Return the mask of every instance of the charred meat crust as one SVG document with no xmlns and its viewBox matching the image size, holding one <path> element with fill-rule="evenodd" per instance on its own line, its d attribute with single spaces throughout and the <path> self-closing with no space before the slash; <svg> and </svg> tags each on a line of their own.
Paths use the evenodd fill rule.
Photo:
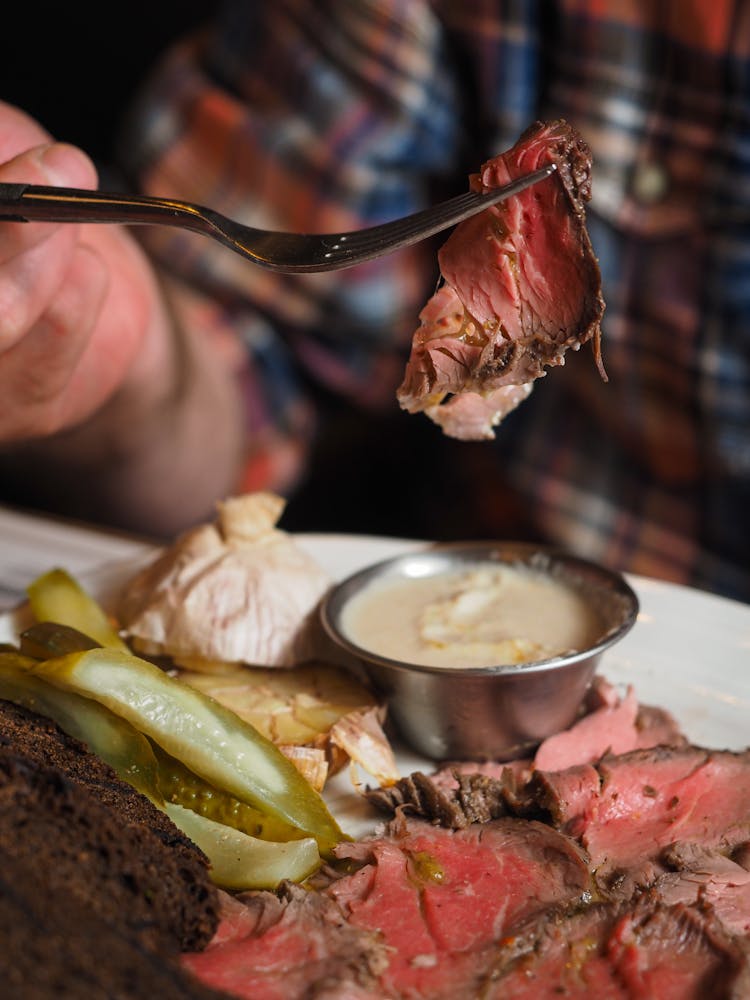
<svg viewBox="0 0 750 1000">
<path fill-rule="evenodd" d="M 408 815 L 424 819 L 433 824 L 456 830 L 464 828 L 473 823 L 484 823 L 513 813 L 508 804 L 512 778 L 509 773 L 507 781 L 479 774 L 456 774 L 457 788 L 449 790 L 444 789 L 422 772 L 414 772 L 387 788 L 368 789 L 365 794 L 370 803 L 381 812 Z"/>
</svg>

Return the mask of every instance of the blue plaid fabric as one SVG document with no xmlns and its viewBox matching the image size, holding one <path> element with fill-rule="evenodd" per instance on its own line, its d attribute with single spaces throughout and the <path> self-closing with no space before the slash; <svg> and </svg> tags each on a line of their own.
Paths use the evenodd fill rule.
<svg viewBox="0 0 750 1000">
<path fill-rule="evenodd" d="M 602 268 L 606 303 L 603 348 L 609 383 L 602 383 L 586 350 L 539 383 L 529 400 L 500 428 L 497 443 L 450 451 L 455 463 L 482 467 L 468 503 L 476 532 L 513 536 L 502 494 L 512 490 L 538 535 L 617 567 L 750 599 L 750 5 L 736 0 L 382 0 L 274 0 L 274 4 L 229 2 L 215 28 L 178 45 L 142 93 L 123 141 L 123 159 L 142 190 L 194 199 L 255 225 L 302 231 L 351 229 L 399 216 L 466 188 L 468 172 L 511 144 L 533 120 L 564 117 L 578 128 L 594 152 L 594 181 L 588 228 Z M 435 244 L 424 246 L 339 274 L 281 278 L 251 267 L 200 237 L 154 230 L 146 234 L 151 250 L 191 292 L 222 304 L 211 313 L 217 325 L 243 338 L 250 436 L 247 484 L 291 489 L 304 463 L 314 418 L 303 387 L 311 379 L 361 406 L 391 407 L 419 309 L 437 280 Z M 262 344 L 248 333 L 263 328 Z"/>
</svg>

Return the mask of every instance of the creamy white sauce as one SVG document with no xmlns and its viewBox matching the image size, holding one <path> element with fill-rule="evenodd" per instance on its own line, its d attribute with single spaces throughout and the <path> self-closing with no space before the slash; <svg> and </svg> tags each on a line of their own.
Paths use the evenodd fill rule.
<svg viewBox="0 0 750 1000">
<path fill-rule="evenodd" d="M 493 564 L 421 578 L 374 581 L 348 602 L 342 614 L 342 627 L 347 637 L 361 647 L 395 660 L 439 667 L 473 667 L 519 664 L 589 647 L 602 634 L 602 622 L 581 593 L 563 581 L 530 568 Z"/>
</svg>

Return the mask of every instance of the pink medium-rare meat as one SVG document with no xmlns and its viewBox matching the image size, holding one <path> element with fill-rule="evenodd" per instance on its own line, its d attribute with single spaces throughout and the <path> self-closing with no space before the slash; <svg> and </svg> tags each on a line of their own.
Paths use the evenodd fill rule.
<svg viewBox="0 0 750 1000">
<path fill-rule="evenodd" d="M 348 923 L 336 903 L 323 894 L 285 883 L 277 894 L 266 892 L 246 893 L 237 900 L 228 899 L 223 907 L 222 920 L 214 940 L 204 952 L 182 955 L 182 964 L 204 983 L 239 998 L 251 1000 L 306 1000 L 312 996 L 332 1000 L 382 1000 L 382 995 L 376 987 L 376 975 L 388 962 L 384 947 L 371 932 Z"/>
<path fill-rule="evenodd" d="M 577 913 L 548 914 L 532 922 L 500 951 L 482 995 L 483 1000 L 555 1000 L 559 997 L 604 1000 L 727 1000 L 745 998 L 750 987 L 746 944 L 730 935 L 710 915 L 678 905 L 670 907 L 644 899 L 634 905 L 620 906 L 598 902 Z"/>
<path fill-rule="evenodd" d="M 544 740 L 537 750 L 534 759 L 534 768 L 541 770 L 559 770 L 576 765 L 595 761 L 608 752 L 615 754 L 630 751 L 637 746 L 636 720 L 638 713 L 638 705 L 634 690 L 630 688 L 624 698 L 613 705 L 605 705 L 586 715 L 571 727 Z"/>
<path fill-rule="evenodd" d="M 567 729 L 544 740 L 538 748 L 533 760 L 533 767 L 538 770 L 560 770 L 587 763 L 594 763 L 607 754 L 622 754 L 639 748 L 643 749 L 659 745 L 684 746 L 686 740 L 674 718 L 663 709 L 639 704 L 634 689 L 630 686 L 622 697 L 616 687 L 598 676 L 588 691 L 582 716 Z"/>
<path fill-rule="evenodd" d="M 670 869 L 656 878 L 650 889 L 651 896 L 657 896 L 663 903 L 708 906 L 729 932 L 744 936 L 750 934 L 750 872 L 735 860 L 719 852 L 702 848 L 694 844 L 679 843 L 663 852 L 660 861 Z"/>
<path fill-rule="evenodd" d="M 644 749 L 659 745 L 684 746 L 687 741 L 672 716 L 663 709 L 640 705 L 631 686 L 621 699 L 614 687 L 598 677 L 588 698 L 589 709 L 579 720 L 566 730 L 547 738 L 538 748 L 533 761 L 536 770 L 559 770 L 586 763 L 594 763 L 606 754 L 622 754 L 639 748 Z M 596 698 L 600 703 L 594 708 Z"/>
<path fill-rule="evenodd" d="M 691 998 L 748 996 L 748 931 L 750 927 L 750 780 L 750 752 L 730 753 L 684 745 L 631 751 L 556 771 L 536 771 L 515 790 L 508 770 L 503 783 L 488 775 L 457 775 L 462 809 L 477 816 L 483 808 L 468 808 L 464 794 L 483 796 L 488 783 L 487 820 L 450 828 L 407 817 L 412 801 L 398 806 L 396 817 L 381 833 L 336 847 L 337 864 L 319 874 L 310 890 L 287 886 L 278 897 L 271 893 L 246 894 L 247 913 L 235 902 L 223 910 L 220 931 L 205 953 L 184 960 L 205 984 L 242 997 L 287 1000 L 447 1000 L 456 997 L 511 998 L 595 997 Z M 618 710 L 622 703 L 608 687 L 591 693 L 594 712 Z M 414 792 L 437 798 L 448 792 L 414 774 Z M 516 808 L 522 817 L 492 818 L 493 811 Z"/>
<path fill-rule="evenodd" d="M 588 691 L 580 717 L 567 729 L 542 742 L 534 757 L 500 762 L 448 762 L 429 777 L 419 772 L 400 779 L 390 787 L 368 790 L 367 797 L 379 810 L 392 814 L 398 808 L 408 807 L 409 813 L 452 828 L 462 828 L 472 822 L 483 822 L 501 815 L 523 813 L 525 791 L 535 770 L 566 773 L 557 779 L 555 798 L 563 800 L 566 815 L 575 809 L 571 802 L 571 795 L 589 795 L 598 788 L 600 777 L 593 766 L 605 755 L 619 754 L 660 745 L 685 746 L 687 741 L 672 716 L 662 709 L 638 704 L 632 687 L 622 696 L 615 686 L 597 676 Z M 530 814 L 534 814 L 532 800 Z"/>
<path fill-rule="evenodd" d="M 604 377 L 600 354 L 600 321 L 604 310 L 599 269 L 586 229 L 584 203 L 590 198 L 591 156 L 587 145 L 568 123 L 560 121 L 551 124 L 537 123 L 527 130 L 512 149 L 489 161 L 471 179 L 472 190 L 485 191 L 508 184 L 515 178 L 554 162 L 556 175 L 458 225 L 439 253 L 440 270 L 445 282 L 423 308 L 398 400 L 408 412 L 424 411 L 450 436 L 465 439 L 492 438 L 498 422 L 527 396 L 535 379 L 545 374 L 547 367 L 563 364 L 565 352 L 593 339 L 596 359 Z"/>
<path fill-rule="evenodd" d="M 589 897 L 590 877 L 584 855 L 574 843 L 542 824 L 509 819 L 474 825 L 456 833 L 418 821 L 398 819 L 389 825 L 386 835 L 336 848 L 340 858 L 365 865 L 359 872 L 333 883 L 327 891 L 338 899 L 351 924 L 380 934 L 392 956 L 379 981 L 385 997 L 431 998 L 473 996 L 483 967 L 493 953 L 491 946 L 500 941 L 520 922 L 554 904 L 578 904 Z"/>
<path fill-rule="evenodd" d="M 595 766 L 585 766 L 557 772 L 535 772 L 530 784 L 540 804 L 547 808 L 557 827 L 578 839 L 590 855 L 593 868 L 601 871 L 636 867 L 677 841 L 687 841 L 708 848 L 728 849 L 750 838 L 750 752 L 709 751 L 695 746 L 659 747 L 605 758 Z"/>
<path fill-rule="evenodd" d="M 337 846 L 336 853 L 345 873 L 328 871 L 328 881 L 321 875 L 314 890 L 285 885 L 280 893 L 248 893 L 242 898 L 251 912 L 244 915 L 233 905 L 226 907 L 216 940 L 203 953 L 183 957 L 184 964 L 203 982 L 239 997 L 268 1000 L 369 1000 L 391 998 L 438 1000 L 474 996 L 485 971 L 496 960 L 496 950 L 515 926 L 553 906 L 579 906 L 590 898 L 591 879 L 583 852 L 571 840 L 544 824 L 510 819 L 474 826 L 458 833 L 401 817 L 389 824 L 383 834 Z"/>
</svg>

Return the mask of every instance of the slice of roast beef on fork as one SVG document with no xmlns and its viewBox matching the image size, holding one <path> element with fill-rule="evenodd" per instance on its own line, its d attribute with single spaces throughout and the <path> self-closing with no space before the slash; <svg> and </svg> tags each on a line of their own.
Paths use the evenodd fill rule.
<svg viewBox="0 0 750 1000">
<path fill-rule="evenodd" d="M 585 203 L 591 196 L 591 153 L 583 138 L 564 120 L 548 124 L 539 122 L 530 127 L 510 150 L 488 161 L 471 180 L 472 189 L 482 191 L 503 185 L 527 171 L 553 163 L 557 168 L 553 176 L 523 193 L 458 225 L 438 254 L 443 284 L 423 308 L 402 384 L 397 394 L 401 407 L 410 412 L 424 412 L 450 436 L 462 439 L 494 438 L 494 427 L 530 393 L 534 381 L 545 374 L 548 368 L 563 364 L 566 351 L 593 340 L 596 363 L 605 379 L 600 350 L 600 321 L 604 311 L 599 268 L 585 225 Z"/>
</svg>

